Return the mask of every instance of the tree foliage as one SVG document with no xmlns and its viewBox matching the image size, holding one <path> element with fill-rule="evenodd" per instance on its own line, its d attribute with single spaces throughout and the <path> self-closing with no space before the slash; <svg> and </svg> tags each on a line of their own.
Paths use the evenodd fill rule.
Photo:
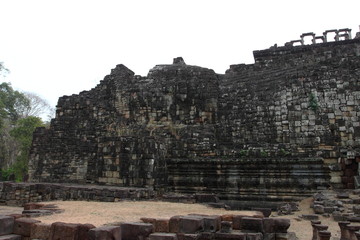
<svg viewBox="0 0 360 240">
<path fill-rule="evenodd" d="M 4 62 L 0 62 L 0 75 L 6 75 L 9 71 L 7 68 L 6 69 L 3 63 Z"/>
<path fill-rule="evenodd" d="M 30 106 L 30 102 L 28 98 L 22 93 L 13 89 L 10 83 L 5 83 L 5 82 L 0 84 L 0 125 L 1 128 L 4 119 L 8 119 L 11 123 L 15 123 L 22 115 L 23 109 L 29 108 Z"/>
<path fill-rule="evenodd" d="M 28 169 L 28 160 L 29 152 L 32 142 L 33 133 L 36 127 L 44 126 L 44 122 L 39 118 L 43 114 L 51 111 L 49 104 L 43 99 L 34 93 L 22 92 L 13 89 L 10 83 L 4 82 L 0 84 L 0 180 L 14 180 L 21 181 L 26 174 Z M 0 72 L 8 71 L 0 61 Z"/>
<path fill-rule="evenodd" d="M 28 160 L 29 152 L 32 142 L 32 137 L 34 130 L 38 127 L 44 126 L 44 124 L 40 118 L 32 116 L 28 116 L 28 117 L 18 120 L 14 128 L 10 131 L 10 135 L 19 143 L 19 148 L 17 156 L 15 163 L 13 167 L 15 176 L 16 176 L 17 180 L 21 180 L 22 176 L 26 175 L 28 168 Z"/>
<path fill-rule="evenodd" d="M 29 106 L 23 110 L 23 117 L 34 116 L 38 117 L 42 116 L 46 114 L 47 115 L 52 114 L 53 109 L 52 109 L 50 105 L 47 101 L 36 94 L 34 93 L 28 92 L 24 92 L 25 97 L 29 100 Z"/>
</svg>

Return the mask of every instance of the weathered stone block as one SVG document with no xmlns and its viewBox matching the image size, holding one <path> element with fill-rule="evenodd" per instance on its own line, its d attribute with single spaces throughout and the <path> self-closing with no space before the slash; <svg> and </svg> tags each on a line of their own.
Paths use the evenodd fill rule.
<svg viewBox="0 0 360 240">
<path fill-rule="evenodd" d="M 14 217 L 8 216 L 0 215 L 0 236 L 5 235 L 7 235 L 13 233 L 14 223 Z"/>
<path fill-rule="evenodd" d="M 153 224 L 154 228 L 155 226 L 156 219 L 154 218 L 150 218 L 144 217 L 139 219 L 145 223 L 149 223 Z"/>
<path fill-rule="evenodd" d="M 244 216 L 241 220 L 240 228 L 242 231 L 259 232 L 264 232 L 263 224 L 263 220 L 259 218 L 245 217 Z M 276 227 L 276 222 L 275 225 Z"/>
<path fill-rule="evenodd" d="M 12 234 L 8 234 L 10 235 L 6 235 L 0 236 L 0 240 L 23 240 L 24 238 L 20 235 Z"/>
<path fill-rule="evenodd" d="M 318 215 L 310 214 L 304 214 L 300 216 L 305 220 L 318 220 L 319 218 L 319 216 Z"/>
<path fill-rule="evenodd" d="M 216 195 L 212 194 L 196 194 L 195 196 L 196 202 L 201 203 L 218 203 L 220 201 L 218 197 Z"/>
<path fill-rule="evenodd" d="M 122 224 L 121 225 L 121 239 L 132 240 L 137 240 L 140 238 L 144 239 L 148 237 L 152 232 L 153 234 L 154 229 L 153 225 L 148 223 L 124 223 Z"/>
<path fill-rule="evenodd" d="M 290 224 L 290 219 L 280 218 L 274 218 L 274 229 L 276 233 L 287 233 L 288 227 L 289 229 L 291 222 Z"/>
<path fill-rule="evenodd" d="M 24 206 L 24 210 L 31 210 L 38 209 L 42 208 L 45 204 L 35 203 L 25 203 Z"/>
<path fill-rule="evenodd" d="M 264 218 L 263 221 L 264 233 L 274 233 L 275 231 L 275 225 L 274 218 Z"/>
<path fill-rule="evenodd" d="M 264 233 L 263 238 L 263 240 L 275 240 L 276 234 L 277 233 Z"/>
<path fill-rule="evenodd" d="M 247 217 L 249 216 L 245 215 L 234 215 L 233 218 L 233 224 L 232 228 L 235 230 L 240 230 L 241 228 L 241 224 L 242 218 Z"/>
<path fill-rule="evenodd" d="M 39 223 L 34 223 L 32 227 L 30 233 L 30 238 L 33 239 L 49 239 L 50 235 L 51 224 Z"/>
<path fill-rule="evenodd" d="M 221 216 L 221 221 L 228 221 L 232 222 L 233 220 L 234 215 L 232 214 L 226 214 Z"/>
<path fill-rule="evenodd" d="M 191 234 L 177 233 L 177 239 L 180 240 L 199 240 L 199 234 Z"/>
<path fill-rule="evenodd" d="M 228 233 L 232 232 L 232 223 L 229 221 L 221 221 L 221 229 L 220 231 L 224 233 Z"/>
<path fill-rule="evenodd" d="M 179 224 L 179 232 L 182 233 L 196 233 L 200 232 L 204 230 L 204 219 L 200 217 L 192 216 L 182 216 L 184 217 L 180 217 Z"/>
<path fill-rule="evenodd" d="M 70 240 L 82 239 L 86 240 L 90 238 L 88 238 L 88 233 L 90 229 L 94 228 L 96 227 L 90 224 L 78 224 L 70 223 L 56 222 L 52 224 L 51 223 L 50 234 L 50 240 L 65 240 L 63 239 Z"/>
<path fill-rule="evenodd" d="M 94 228 L 89 230 L 88 235 L 89 240 L 105 240 L 109 239 L 114 240 L 121 240 L 121 230 L 120 226 L 102 226 L 104 227 L 100 227 Z"/>
<path fill-rule="evenodd" d="M 353 212 L 356 214 L 360 214 L 360 206 L 356 205 L 354 205 L 353 208 Z"/>
<path fill-rule="evenodd" d="M 220 230 L 221 221 L 221 217 L 219 216 L 205 216 L 203 217 L 204 221 L 204 231 L 207 232 L 216 232 Z"/>
<path fill-rule="evenodd" d="M 271 208 L 252 208 L 252 210 L 260 212 L 265 216 L 263 217 L 268 217 L 270 216 L 272 211 L 271 212 Z"/>
<path fill-rule="evenodd" d="M 16 234 L 21 235 L 26 237 L 30 237 L 31 230 L 32 226 L 36 223 L 40 223 L 40 221 L 34 219 L 26 218 L 18 218 L 20 219 L 15 219 L 13 233 Z"/>
<path fill-rule="evenodd" d="M 263 234 L 261 233 L 247 233 L 247 235 L 246 240 L 263 240 Z"/>
<path fill-rule="evenodd" d="M 157 232 L 163 232 L 168 233 L 169 231 L 169 219 L 156 219 L 155 222 L 154 231 Z"/>
<path fill-rule="evenodd" d="M 324 207 L 324 212 L 327 213 L 334 213 L 332 212 L 336 211 L 337 208 L 335 207 Z"/>
<path fill-rule="evenodd" d="M 315 213 L 317 214 L 321 214 L 325 213 L 324 206 L 322 205 L 314 205 L 314 207 L 313 208 Z"/>
<path fill-rule="evenodd" d="M 222 233 L 218 232 L 220 233 L 215 233 L 215 240 L 234 240 L 232 239 L 237 240 L 246 240 L 246 238 L 247 234 L 245 233 Z"/>
<path fill-rule="evenodd" d="M 179 226 L 180 218 L 183 216 L 174 216 L 170 218 L 169 223 L 169 232 L 172 233 L 178 233 L 179 231 Z"/>
<path fill-rule="evenodd" d="M 177 235 L 174 233 L 153 233 L 149 235 L 149 240 L 178 240 Z"/>
<path fill-rule="evenodd" d="M 287 233 L 276 233 L 276 240 L 298 240 L 298 238 L 297 238 L 295 233 L 291 232 Z"/>
</svg>

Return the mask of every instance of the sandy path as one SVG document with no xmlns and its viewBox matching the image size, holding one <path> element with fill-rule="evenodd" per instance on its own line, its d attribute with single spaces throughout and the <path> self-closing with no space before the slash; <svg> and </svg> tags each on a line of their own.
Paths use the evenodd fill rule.
<svg viewBox="0 0 360 240">
<path fill-rule="evenodd" d="M 101 202 L 73 201 L 56 201 L 52 202 L 43 202 L 46 204 L 55 204 L 61 209 L 65 209 L 65 212 L 48 216 L 36 218 L 45 223 L 59 222 L 78 223 L 90 223 L 99 226 L 106 224 L 113 223 L 135 221 L 140 221 L 141 217 L 162 218 L 169 218 L 176 215 L 185 215 L 193 213 L 210 215 L 237 214 L 252 214 L 255 212 L 247 211 L 229 211 L 222 209 L 218 209 L 210 208 L 200 204 L 189 204 L 151 201 L 140 201 L 136 202 L 132 201 L 113 202 L 109 203 Z M 299 240 L 309 240 L 312 236 L 312 229 L 310 221 L 300 219 L 298 215 L 307 214 L 313 214 L 313 210 L 309 207 L 313 198 L 307 198 L 300 202 L 299 206 L 300 210 L 293 215 L 285 216 L 278 216 L 281 218 L 287 218 L 291 220 L 291 224 L 289 232 L 295 232 Z M 340 230 L 337 222 L 333 222 L 332 218 L 327 218 L 320 216 L 322 224 L 328 225 L 333 237 L 340 238 Z M 24 208 L 14 207 L 0 206 L 0 214 L 20 213 Z"/>
<path fill-rule="evenodd" d="M 308 198 L 303 200 L 299 203 L 299 207 L 300 211 L 295 213 L 294 215 L 284 216 L 278 216 L 282 218 L 287 218 L 291 220 L 291 225 L 288 231 L 291 232 L 295 232 L 297 237 L 301 240 L 307 240 L 312 239 L 312 231 L 311 222 L 307 220 L 302 220 L 298 217 L 303 214 L 314 214 L 313 210 L 310 207 L 311 201 L 312 203 L 312 198 Z M 332 238 L 340 238 L 340 229 L 337 222 L 333 221 L 332 217 L 327 218 L 319 215 L 319 220 L 320 220 L 322 224 L 329 226 L 328 232 L 329 231 L 330 231 L 332 235 L 331 234 Z"/>
<path fill-rule="evenodd" d="M 18 207 L 4 206 L 0 205 L 0 215 L 17 214 L 21 214 L 23 210 L 23 208 L 22 207 Z"/>
<path fill-rule="evenodd" d="M 222 209 L 215 209 L 199 204 L 190 204 L 148 201 L 139 201 L 137 202 L 127 201 L 106 203 L 102 202 L 70 201 L 55 201 L 53 202 L 46 202 L 46 204 L 55 204 L 61 209 L 65 209 L 65 212 L 48 216 L 37 217 L 37 219 L 45 223 L 50 223 L 58 221 L 76 223 L 90 223 L 99 226 L 106 224 L 118 222 L 140 221 L 140 218 L 144 217 L 159 218 L 169 218 L 176 215 L 185 215 L 194 213 L 199 214 L 215 215 L 232 214 L 247 214 L 251 215 L 255 213 L 251 211 L 229 211 Z"/>
</svg>

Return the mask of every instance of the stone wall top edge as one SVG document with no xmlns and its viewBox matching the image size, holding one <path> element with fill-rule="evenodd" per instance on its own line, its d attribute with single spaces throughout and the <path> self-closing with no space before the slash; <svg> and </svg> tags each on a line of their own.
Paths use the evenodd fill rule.
<svg viewBox="0 0 360 240">
<path fill-rule="evenodd" d="M 296 46 L 289 46 L 271 47 L 267 49 L 259 50 L 254 50 L 253 53 L 255 60 L 259 57 L 263 57 L 268 56 L 290 54 L 296 53 L 303 52 L 315 49 L 319 49 L 329 47 L 341 46 L 342 44 L 343 46 L 360 43 L 360 38 L 355 38 L 357 39 L 353 39 L 338 41 L 330 42 L 313 44 Z"/>
<path fill-rule="evenodd" d="M 186 158 L 175 158 L 167 159 L 168 162 L 183 162 L 181 163 L 189 162 L 194 163 L 199 162 L 197 163 L 212 162 L 221 162 L 225 163 L 229 162 L 230 163 L 237 162 L 241 163 L 242 162 L 299 162 L 297 163 L 304 162 L 313 162 L 322 161 L 322 158 L 312 157 L 304 158 L 306 157 L 268 157 L 264 158 L 258 157 L 230 157 L 225 159 L 220 157 L 208 157 Z"/>
<path fill-rule="evenodd" d="M 148 188 L 142 187 L 128 187 L 116 186 L 104 185 L 84 184 L 63 183 L 59 183 L 39 182 L 19 182 L 3 181 L 5 182 L 0 182 L 1 185 L 5 185 L 22 186 L 26 187 L 29 186 L 47 186 L 65 188 L 73 188 L 94 189 L 103 189 L 116 190 L 116 189 L 120 190 L 124 189 L 129 190 L 151 190 L 152 188 L 153 187 Z"/>
</svg>

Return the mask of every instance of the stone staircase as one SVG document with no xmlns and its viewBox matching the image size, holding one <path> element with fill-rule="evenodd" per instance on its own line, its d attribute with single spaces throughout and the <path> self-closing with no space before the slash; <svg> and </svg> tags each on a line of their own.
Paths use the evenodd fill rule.
<svg viewBox="0 0 360 240">
<path fill-rule="evenodd" d="M 200 158 L 198 159 L 167 159 L 169 190 L 178 193 L 214 193 L 223 201 L 233 207 L 238 208 L 258 206 L 261 201 L 263 206 L 273 207 L 278 203 L 299 200 L 311 195 L 318 190 L 328 188 L 330 179 L 329 170 L 323 163 L 322 159 L 308 158 L 297 159 L 287 158 L 267 158 L 241 159 Z"/>
</svg>

